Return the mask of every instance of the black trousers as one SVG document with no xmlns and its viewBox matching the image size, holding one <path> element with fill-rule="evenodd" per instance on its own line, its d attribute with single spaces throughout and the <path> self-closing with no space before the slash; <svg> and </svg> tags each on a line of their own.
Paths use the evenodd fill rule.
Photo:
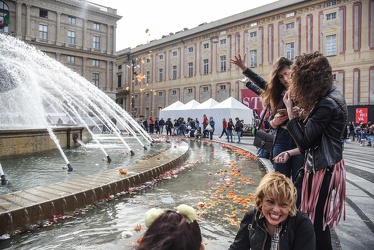
<svg viewBox="0 0 374 250">
<path fill-rule="evenodd" d="M 227 135 L 226 128 L 225 130 L 224 128 L 220 136 L 221 137 L 224 135 L 222 134 L 226 134 L 227 137 Z"/>
</svg>

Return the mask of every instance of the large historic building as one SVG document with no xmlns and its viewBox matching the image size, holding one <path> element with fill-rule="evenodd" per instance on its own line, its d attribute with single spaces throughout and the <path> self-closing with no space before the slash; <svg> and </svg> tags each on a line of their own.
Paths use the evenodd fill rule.
<svg viewBox="0 0 374 250">
<path fill-rule="evenodd" d="M 133 116 L 158 116 L 160 110 L 178 100 L 184 103 L 194 99 L 201 103 L 210 98 L 220 101 L 232 96 L 252 108 L 259 108 L 259 98 L 249 91 L 239 79 L 243 77 L 241 70 L 230 63 L 230 58 L 239 53 L 247 55 L 247 65 L 260 75 L 266 79 L 276 59 L 283 56 L 293 59 L 298 55 L 308 52 L 319 51 L 328 57 L 333 69 L 335 83 L 343 94 L 349 106 L 349 120 L 356 120 L 356 111 L 361 120 L 369 116 L 374 121 L 374 0 L 339 0 L 335 1 L 280 0 L 273 3 L 209 23 L 204 23 L 193 29 L 185 29 L 165 35 L 161 38 L 142 45 L 117 52 L 118 56 L 117 87 L 117 101 Z"/>
<path fill-rule="evenodd" d="M 14 36 L 34 46 L 83 76 L 114 99 L 117 85 L 117 78 L 115 78 L 117 70 L 116 57 L 116 23 L 122 17 L 117 14 L 117 10 L 111 8 L 93 4 L 84 0 L 51 0 L 47 1 L 39 0 L 0 0 L 0 32 Z"/>
</svg>

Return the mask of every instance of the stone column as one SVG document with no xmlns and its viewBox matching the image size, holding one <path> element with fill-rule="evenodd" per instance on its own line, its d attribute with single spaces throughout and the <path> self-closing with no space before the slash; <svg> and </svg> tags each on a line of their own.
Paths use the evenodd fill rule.
<svg viewBox="0 0 374 250">
<path fill-rule="evenodd" d="M 117 66 L 116 61 L 113 61 L 112 64 L 113 68 L 112 66 L 112 71 L 111 75 L 112 77 L 112 81 L 110 90 L 113 91 L 118 87 L 118 83 L 116 86 L 115 84 L 117 80 L 116 76 L 117 76 L 116 72 L 117 70 Z"/>
<path fill-rule="evenodd" d="M 31 5 L 27 4 L 26 7 L 26 35 L 25 40 L 30 40 L 30 31 L 31 27 L 30 22 L 30 13 Z"/>
<path fill-rule="evenodd" d="M 22 38 L 22 3 L 18 1 L 16 3 L 16 37 L 18 38 Z"/>
<path fill-rule="evenodd" d="M 106 53 L 109 54 L 110 54 L 111 50 L 110 52 L 110 30 L 111 26 L 109 25 L 107 25 L 107 30 L 106 45 Z"/>
<path fill-rule="evenodd" d="M 86 65 L 87 57 L 82 57 L 82 76 L 86 78 L 85 76 L 86 72 Z"/>
<path fill-rule="evenodd" d="M 116 26 L 111 26 L 113 29 L 113 33 L 112 48 L 112 53 L 111 53 L 112 55 L 115 54 L 116 50 Z"/>
<path fill-rule="evenodd" d="M 87 50 L 87 43 L 86 39 L 87 39 L 86 35 L 87 29 L 87 20 L 85 19 L 83 19 L 83 33 L 82 44 L 83 42 L 82 46 L 83 50 Z"/>
<path fill-rule="evenodd" d="M 55 40 L 56 38 L 55 44 L 57 45 L 61 45 L 60 40 L 59 42 L 60 33 L 61 19 L 60 21 L 61 17 L 61 12 L 57 12 L 56 27 L 56 36 Z"/>
<path fill-rule="evenodd" d="M 107 61 L 106 64 L 106 80 L 105 84 L 104 91 L 107 91 L 108 89 L 109 79 L 110 81 L 109 75 L 110 61 Z"/>
</svg>

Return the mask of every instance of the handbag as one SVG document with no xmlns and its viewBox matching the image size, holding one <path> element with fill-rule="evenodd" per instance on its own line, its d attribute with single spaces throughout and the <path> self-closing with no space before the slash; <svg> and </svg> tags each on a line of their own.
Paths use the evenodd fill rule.
<svg viewBox="0 0 374 250">
<path fill-rule="evenodd" d="M 267 112 L 268 108 L 267 107 L 262 117 L 261 121 L 258 126 L 258 128 L 255 132 L 255 136 L 254 140 L 253 145 L 266 151 L 271 152 L 272 150 L 275 136 L 265 131 L 260 129 L 264 118 Z"/>
<path fill-rule="evenodd" d="M 271 152 L 273 147 L 274 140 L 274 136 L 263 130 L 257 130 L 255 136 L 253 144 L 257 147 L 269 152 Z"/>
<path fill-rule="evenodd" d="M 213 130 L 210 124 L 208 124 L 205 129 L 206 130 L 210 132 Z"/>
</svg>

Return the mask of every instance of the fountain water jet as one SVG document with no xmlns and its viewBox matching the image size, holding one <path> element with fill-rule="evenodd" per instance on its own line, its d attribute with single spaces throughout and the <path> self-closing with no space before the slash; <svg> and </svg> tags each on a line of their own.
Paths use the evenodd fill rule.
<svg viewBox="0 0 374 250">
<path fill-rule="evenodd" d="M 77 122 L 83 125 L 89 132 L 94 140 L 100 145 L 90 126 L 98 126 L 97 121 L 110 128 L 126 148 L 128 153 L 134 155 L 133 151 L 124 140 L 121 134 L 121 129 L 134 137 L 145 150 L 146 148 L 140 137 L 152 146 L 153 140 L 129 114 L 118 106 L 113 100 L 98 88 L 78 74 L 42 52 L 16 38 L 0 33 L 0 130 L 7 130 L 16 128 L 25 129 L 42 128 L 47 130 L 66 163 L 69 172 L 73 170 L 72 166 L 63 151 L 58 139 L 52 130 L 56 124 L 51 124 L 46 108 L 50 106 L 53 111 L 63 113 L 76 126 Z M 109 163 L 112 158 L 102 149 Z M 118 126 L 111 121 L 111 117 L 116 119 Z M 86 120 L 92 121 L 90 125 Z"/>
</svg>

